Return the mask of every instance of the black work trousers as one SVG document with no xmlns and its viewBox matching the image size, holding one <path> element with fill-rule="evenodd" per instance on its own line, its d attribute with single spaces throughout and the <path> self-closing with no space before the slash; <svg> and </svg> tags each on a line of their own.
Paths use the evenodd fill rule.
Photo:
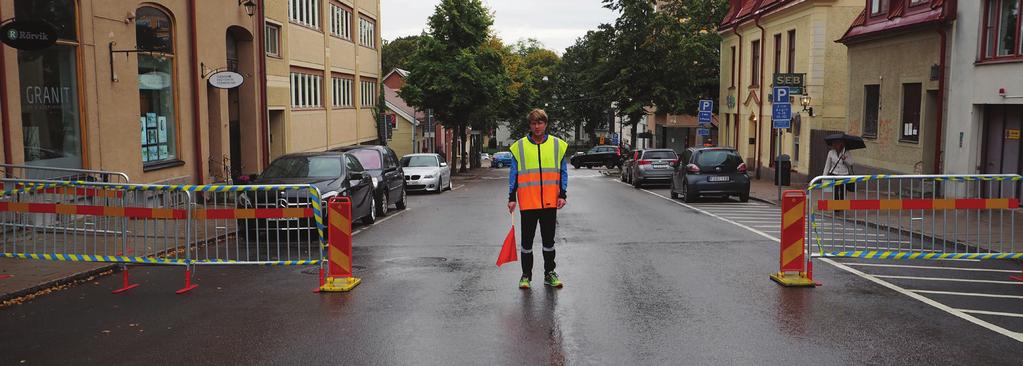
<svg viewBox="0 0 1023 366">
<path fill-rule="evenodd" d="M 532 279 L 533 255 L 533 242 L 537 225 L 539 223 L 542 241 L 542 250 L 544 261 L 544 273 L 552 272 L 556 268 L 554 242 L 555 244 L 555 234 L 557 219 L 557 208 L 545 208 L 547 209 L 525 210 L 520 211 L 521 216 L 521 263 L 524 277 Z"/>
</svg>

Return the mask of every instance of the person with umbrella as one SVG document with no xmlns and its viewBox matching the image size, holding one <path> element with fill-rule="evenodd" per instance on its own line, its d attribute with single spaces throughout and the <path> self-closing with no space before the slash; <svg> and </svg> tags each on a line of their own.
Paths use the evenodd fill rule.
<svg viewBox="0 0 1023 366">
<path fill-rule="evenodd" d="M 823 174 L 826 176 L 847 176 L 853 174 L 853 160 L 849 150 L 861 149 L 866 147 L 861 137 L 841 133 L 830 135 L 825 138 L 825 142 L 830 146 Z M 834 198 L 838 200 L 843 200 L 845 195 L 845 191 L 855 192 L 855 185 L 852 183 L 847 183 L 841 188 L 834 189 Z"/>
</svg>

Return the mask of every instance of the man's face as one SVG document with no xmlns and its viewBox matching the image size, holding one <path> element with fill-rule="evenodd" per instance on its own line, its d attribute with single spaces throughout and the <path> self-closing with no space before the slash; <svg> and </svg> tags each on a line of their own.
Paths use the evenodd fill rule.
<svg viewBox="0 0 1023 366">
<path fill-rule="evenodd" d="M 539 120 L 530 120 L 530 129 L 533 135 L 539 136 L 544 135 L 547 124 L 545 121 Z"/>
</svg>

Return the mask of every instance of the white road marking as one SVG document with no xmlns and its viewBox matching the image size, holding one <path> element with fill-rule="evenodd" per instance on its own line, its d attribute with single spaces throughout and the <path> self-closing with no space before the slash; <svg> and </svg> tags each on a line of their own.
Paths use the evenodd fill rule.
<svg viewBox="0 0 1023 366">
<path fill-rule="evenodd" d="M 1023 343 L 1023 333 L 1014 332 L 998 326 L 928 298 L 922 295 L 911 292 L 903 288 L 827 258 L 819 258 L 819 260 L 880 285 L 960 318 L 997 333 L 1008 337 L 1019 342 Z M 710 216 L 746 229 L 756 234 L 776 242 L 780 242 L 779 238 L 770 235 L 763 232 L 722 217 L 653 192 L 643 189 L 642 191 L 669 201 L 676 204 L 692 209 Z M 623 184 L 623 182 L 615 181 Z"/>
<path fill-rule="evenodd" d="M 373 224 L 361 228 L 353 232 L 352 237 L 376 225 L 407 212 L 411 209 L 410 208 L 406 208 L 395 213 L 389 214 L 388 216 L 378 220 Z"/>
<path fill-rule="evenodd" d="M 845 263 L 846 265 L 857 266 L 879 267 L 902 268 L 925 269 L 948 270 L 965 271 L 986 272 L 1009 273 L 1015 274 L 1021 272 L 1018 270 L 1011 270 L 989 269 L 974 268 L 954 267 L 927 266 L 911 265 L 881 264 L 867 263 Z"/>
<path fill-rule="evenodd" d="M 978 280 L 968 279 L 948 278 L 926 277 L 907 276 L 887 275 L 871 275 L 879 278 L 900 279 L 934 281 L 956 282 L 979 283 L 997 284 L 1016 285 L 1023 285 L 1023 282 L 1015 281 Z"/>
<path fill-rule="evenodd" d="M 465 186 L 465 184 L 462 184 L 454 187 L 452 187 L 451 191 L 454 191 L 461 188 Z"/>
<path fill-rule="evenodd" d="M 1014 299 L 1023 299 L 1023 296 L 1013 295 L 990 294 L 980 293 L 970 293 L 956 292 L 942 291 L 920 290 L 907 290 L 916 293 L 928 294 L 945 295 L 965 296 L 976 297 L 1001 298 Z"/>
<path fill-rule="evenodd" d="M 958 310 L 967 313 L 977 314 L 984 315 L 992 315 L 999 316 L 1014 317 L 1023 318 L 1023 314 L 1017 313 L 998 312 L 990 311 L 977 310 L 957 309 Z M 1023 333 L 1016 333 L 1022 335 Z"/>
</svg>

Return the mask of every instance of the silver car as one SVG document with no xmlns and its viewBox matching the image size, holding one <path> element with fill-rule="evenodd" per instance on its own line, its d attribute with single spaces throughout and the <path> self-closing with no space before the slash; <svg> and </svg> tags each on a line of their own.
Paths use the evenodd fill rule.
<svg viewBox="0 0 1023 366">
<path fill-rule="evenodd" d="M 674 171 L 674 167 L 678 164 L 678 157 L 674 150 L 668 149 L 648 149 L 638 152 L 638 157 L 630 165 L 630 174 L 631 182 L 634 187 L 639 188 L 645 183 L 659 182 L 664 183 L 670 183 Z"/>
<path fill-rule="evenodd" d="M 432 153 L 408 154 L 401 159 L 401 164 L 405 175 L 406 189 L 409 191 L 431 191 L 437 193 L 451 189 L 451 172 L 447 163 L 442 160 L 438 154 Z"/>
</svg>

